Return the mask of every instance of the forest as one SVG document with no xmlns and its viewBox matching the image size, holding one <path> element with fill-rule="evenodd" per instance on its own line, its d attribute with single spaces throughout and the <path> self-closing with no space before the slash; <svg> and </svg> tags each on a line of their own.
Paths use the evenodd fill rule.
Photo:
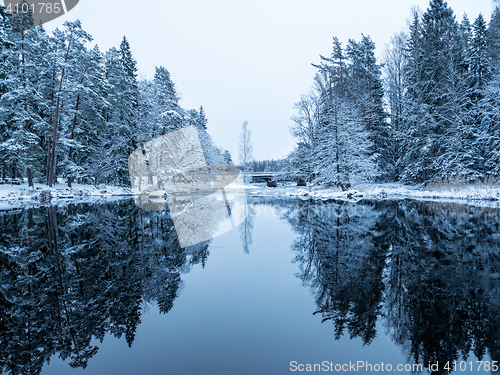
<svg viewBox="0 0 500 375">
<path fill-rule="evenodd" d="M 27 178 L 30 187 L 35 181 L 52 186 L 61 178 L 71 187 L 72 182 L 87 184 L 104 184 L 130 186 L 128 174 L 128 157 L 137 147 L 154 138 L 189 125 L 196 125 L 207 162 L 220 162 L 231 159 L 229 153 L 216 148 L 207 132 L 207 121 L 203 108 L 187 110 L 180 107 L 176 88 L 167 69 L 159 65 L 152 80 L 138 80 L 136 63 L 126 36 L 118 47 L 102 53 L 97 46 L 87 47 L 93 38 L 83 29 L 80 21 L 66 22 L 63 30 L 56 29 L 51 36 L 40 26 L 34 27 L 31 12 L 8 15 L 4 6 L 0 5 L 0 124 L 0 178 Z"/>
<path fill-rule="evenodd" d="M 452 9 L 442 0 L 432 0 L 424 13 L 414 8 L 406 29 L 394 35 L 378 62 L 375 43 L 365 34 L 358 40 L 350 39 L 345 46 L 334 36 L 331 55 L 320 56 L 311 90 L 296 103 L 291 130 L 297 142 L 294 151 L 281 161 L 252 161 L 249 166 L 257 171 L 280 171 L 322 186 L 336 186 L 345 190 L 358 183 L 399 181 L 406 184 L 473 183 L 497 183 L 500 173 L 500 6 L 496 7 L 488 21 L 481 14 L 472 22 L 465 14 L 459 22 Z M 56 29 L 50 36 L 41 26 L 33 27 L 30 13 L 12 16 L 0 5 L 0 178 L 25 178 L 30 186 L 35 182 L 52 185 L 61 180 L 67 183 L 129 185 L 127 158 L 133 150 L 153 138 L 190 125 L 196 125 L 208 162 L 232 162 L 230 153 L 215 146 L 207 131 L 207 120 L 203 108 L 186 110 L 179 105 L 179 95 L 167 69 L 159 65 L 152 80 L 138 80 L 138 69 L 125 36 L 119 46 L 102 53 L 97 46 L 89 48 L 92 38 L 82 27 L 80 21 L 66 22 L 63 30 Z"/>
<path fill-rule="evenodd" d="M 500 172 L 500 10 L 498 4 L 488 23 L 481 14 L 472 23 L 465 14 L 461 22 L 457 21 L 453 11 L 444 0 L 431 0 L 428 9 L 424 12 L 414 9 L 407 29 L 394 35 L 385 51 L 381 62 L 377 62 L 374 42 L 364 34 L 359 41 L 350 39 L 345 47 L 337 38 L 333 38 L 333 48 L 330 56 L 320 56 L 320 62 L 314 65 L 317 70 L 311 91 L 301 97 L 297 104 L 292 129 L 297 145 L 290 158 L 291 169 L 310 181 L 329 186 L 336 186 L 346 189 L 351 185 L 360 182 L 400 181 L 407 184 L 497 182 Z"/>
</svg>

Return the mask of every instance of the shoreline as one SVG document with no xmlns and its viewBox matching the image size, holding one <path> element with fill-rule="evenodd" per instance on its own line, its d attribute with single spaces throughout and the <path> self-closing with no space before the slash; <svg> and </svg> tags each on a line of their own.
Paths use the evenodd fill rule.
<svg viewBox="0 0 500 375">
<path fill-rule="evenodd" d="M 51 187 L 43 184 L 35 183 L 33 188 L 30 188 L 26 182 L 19 185 L 0 185 L 0 211 L 16 209 L 21 209 L 27 207 L 34 207 L 78 203 L 86 203 L 90 204 L 94 203 L 124 199 L 132 196 L 132 192 L 130 188 L 106 185 L 100 185 L 96 186 L 92 185 L 73 184 L 72 188 L 68 188 L 67 184 L 58 183 Z"/>
<path fill-rule="evenodd" d="M 282 184 L 275 188 L 269 188 L 264 184 L 250 184 L 235 187 L 247 190 L 248 197 L 257 198 L 290 199 L 310 200 L 318 202 L 339 201 L 358 202 L 362 200 L 388 200 L 411 199 L 422 201 L 457 203 L 496 208 L 500 208 L 500 186 L 489 185 L 478 186 L 474 185 L 459 187 L 452 186 L 428 189 L 422 189 L 416 186 L 405 185 L 398 183 L 368 184 L 360 185 L 355 189 L 343 192 L 336 188 L 326 188 L 318 186 L 298 187 L 293 184 Z M 68 188 L 66 184 L 60 183 L 51 188 L 42 184 L 35 184 L 34 189 L 28 187 L 27 182 L 20 185 L 0 185 L 0 210 L 21 209 L 25 207 L 32 207 L 78 203 L 95 203 L 125 199 L 133 197 L 131 187 L 124 187 L 105 185 L 89 185 L 73 184 L 73 188 Z"/>
</svg>

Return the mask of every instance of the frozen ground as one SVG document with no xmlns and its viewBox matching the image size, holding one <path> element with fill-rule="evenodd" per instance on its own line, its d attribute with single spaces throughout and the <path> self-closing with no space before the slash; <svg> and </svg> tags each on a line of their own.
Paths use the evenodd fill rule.
<svg viewBox="0 0 500 375">
<path fill-rule="evenodd" d="M 318 186 L 298 187 L 293 184 L 281 184 L 276 188 L 268 188 L 263 184 L 254 184 L 249 186 L 248 190 L 253 197 L 299 198 L 305 200 L 317 200 L 321 201 L 336 200 L 358 201 L 362 199 L 416 199 L 420 200 L 449 202 L 450 201 L 478 206 L 496 207 L 500 208 L 500 186 L 487 185 L 459 187 L 420 188 L 413 186 L 404 185 L 399 183 L 387 183 L 385 184 L 379 184 L 363 185 L 349 191 L 343 192 L 336 188 L 323 188 Z"/>
<path fill-rule="evenodd" d="M 75 203 L 79 202 L 86 203 L 91 203 L 103 200 L 111 200 L 121 199 L 131 195 L 131 189 L 121 187 L 102 185 L 95 186 L 89 185 L 72 184 L 72 188 L 68 188 L 67 184 L 61 182 L 50 188 L 47 185 L 35 183 L 34 188 L 30 188 L 27 183 L 16 185 L 0 184 L 0 210 L 6 210 L 29 206 L 35 206 L 49 204 L 56 204 Z"/>
<path fill-rule="evenodd" d="M 450 201 L 478 206 L 493 207 L 500 207 L 500 186 L 491 185 L 459 187 L 422 188 L 395 183 L 365 185 L 349 191 L 343 192 L 336 188 L 323 188 L 318 186 L 298 187 L 291 183 L 287 184 L 280 183 L 277 188 L 268 188 L 263 182 L 258 184 L 232 185 L 236 189 L 245 188 L 250 196 L 255 197 L 286 199 L 316 200 L 321 201 L 335 200 L 358 201 L 362 199 L 414 199 L 430 201 Z M 71 189 L 61 182 L 50 188 L 43 184 L 35 184 L 34 189 L 28 187 L 27 183 L 20 185 L 0 185 L 0 210 L 50 204 L 85 203 L 92 203 L 100 201 L 122 199 L 131 196 L 131 188 L 102 185 L 97 186 L 74 184 Z"/>
</svg>

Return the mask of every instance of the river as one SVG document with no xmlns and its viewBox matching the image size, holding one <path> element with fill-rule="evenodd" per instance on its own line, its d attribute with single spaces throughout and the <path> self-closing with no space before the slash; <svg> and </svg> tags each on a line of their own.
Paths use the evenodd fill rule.
<svg viewBox="0 0 500 375">
<path fill-rule="evenodd" d="M 249 199 L 249 216 L 239 227 L 209 241 L 181 249 L 169 212 L 141 210 L 129 199 L 114 202 L 29 208 L 0 214 L 0 370 L 5 374 L 141 374 L 276 375 L 311 371 L 332 373 L 347 372 L 372 373 L 387 371 L 409 375 L 421 363 L 423 372 L 448 373 L 491 373 L 500 358 L 500 210 L 447 203 L 398 200 L 317 203 L 282 199 Z"/>
</svg>

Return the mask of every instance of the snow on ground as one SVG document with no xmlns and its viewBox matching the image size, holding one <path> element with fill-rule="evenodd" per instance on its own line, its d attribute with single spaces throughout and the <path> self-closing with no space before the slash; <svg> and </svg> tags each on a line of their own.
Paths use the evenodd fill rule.
<svg viewBox="0 0 500 375">
<path fill-rule="evenodd" d="M 35 183 L 33 188 L 30 188 L 26 182 L 20 185 L 0 184 L 0 210 L 6 210 L 30 206 L 34 206 L 52 204 L 77 203 L 92 203 L 103 200 L 109 200 L 120 199 L 131 196 L 131 189 L 122 187 L 103 185 L 94 186 L 90 185 L 72 184 L 72 188 L 70 188 L 64 183 L 60 182 L 56 184 L 51 188 L 46 185 Z"/>
<path fill-rule="evenodd" d="M 326 201 L 333 200 L 358 201 L 364 199 L 413 199 L 431 201 L 453 202 L 466 204 L 500 208 L 500 185 L 496 186 L 492 185 L 475 185 L 456 187 L 451 186 L 428 188 L 421 188 L 414 186 L 405 185 L 400 183 L 387 183 L 381 184 L 360 185 L 354 189 L 344 192 L 337 188 L 325 188 L 318 186 L 298 187 L 293 184 L 279 184 L 278 188 L 268 188 L 263 184 L 254 184 L 254 186 L 247 188 L 251 196 L 258 197 L 292 198 L 296 199 Z"/>
<path fill-rule="evenodd" d="M 470 205 L 500 208 L 500 185 L 475 185 L 458 187 L 448 186 L 444 187 L 424 188 L 394 183 L 363 185 L 358 186 L 354 189 L 344 192 L 337 188 L 325 188 L 318 186 L 297 187 L 295 183 L 279 183 L 277 188 L 268 188 L 265 183 L 235 183 L 229 188 L 238 189 L 246 189 L 250 196 L 266 198 L 312 200 L 318 201 L 341 200 L 355 202 L 364 199 L 411 199 L 446 202 L 451 201 Z M 60 180 L 52 189 L 43 184 L 35 184 L 34 189 L 28 187 L 27 182 L 20 185 L 0 185 L 0 210 L 6 210 L 25 207 L 51 204 L 86 203 L 93 203 L 106 200 L 113 200 L 127 198 L 132 195 L 131 188 L 102 185 L 95 186 L 75 184 L 70 188 Z"/>
</svg>

